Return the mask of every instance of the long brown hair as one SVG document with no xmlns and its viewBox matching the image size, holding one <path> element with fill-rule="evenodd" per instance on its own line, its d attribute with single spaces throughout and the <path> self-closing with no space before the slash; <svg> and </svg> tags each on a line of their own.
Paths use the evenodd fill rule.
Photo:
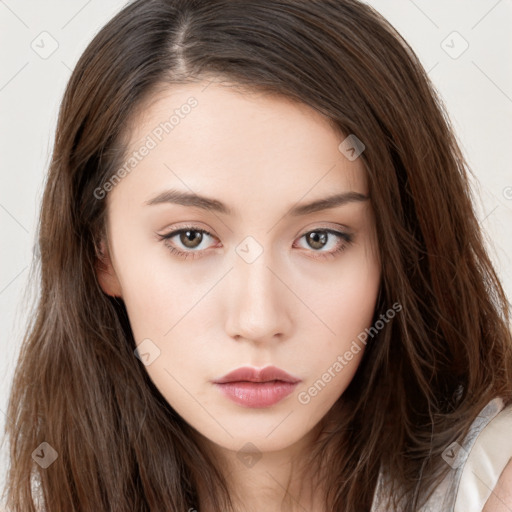
<svg viewBox="0 0 512 512">
<path fill-rule="evenodd" d="M 353 134 L 366 145 L 361 158 L 368 176 L 370 197 L 375 211 L 382 273 L 376 320 L 397 301 L 404 309 L 371 338 L 355 377 L 339 401 L 345 406 L 343 416 L 332 409 L 335 425 L 316 445 L 314 461 L 326 490 L 326 510 L 369 511 L 380 467 L 391 477 L 393 494 L 404 499 L 405 510 L 412 512 L 449 468 L 440 455 L 451 442 L 461 439 L 486 402 L 499 395 L 511 401 L 512 363 L 508 302 L 486 251 L 468 186 L 468 169 L 441 101 L 412 49 L 374 9 L 356 0 L 138 0 L 129 4 L 98 33 L 82 55 L 70 78 L 60 110 L 54 148 L 43 199 L 39 225 L 40 291 L 34 316 L 25 336 L 11 392 L 6 430 L 10 443 L 10 464 L 6 492 L 8 510 L 27 512 L 40 509 L 55 512 L 88 511 L 185 511 L 198 504 L 198 485 L 205 489 L 215 510 L 231 510 L 227 484 L 215 461 L 195 443 L 192 430 L 162 397 L 133 353 L 135 345 L 122 299 L 107 296 L 99 286 L 95 272 L 105 223 L 105 203 L 93 192 L 112 177 L 125 157 L 125 133 L 135 112 L 158 87 L 218 76 L 248 89 L 276 94 L 307 104 L 323 114 L 341 134 Z M 34 462 L 33 452 L 45 441 L 59 454 L 53 465 L 43 468 Z"/>
</svg>

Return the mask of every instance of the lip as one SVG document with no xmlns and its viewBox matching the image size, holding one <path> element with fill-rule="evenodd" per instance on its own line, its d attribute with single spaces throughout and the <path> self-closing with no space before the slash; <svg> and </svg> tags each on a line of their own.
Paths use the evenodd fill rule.
<svg viewBox="0 0 512 512">
<path fill-rule="evenodd" d="M 260 408 L 272 406 L 291 394 L 301 379 L 293 376 L 281 369 L 274 366 L 269 366 L 262 369 L 247 367 L 239 368 L 214 381 L 214 385 L 228 398 L 237 404 L 245 407 L 254 408 Z"/>
<path fill-rule="evenodd" d="M 260 369 L 248 366 L 241 367 L 229 373 L 218 379 L 214 380 L 214 383 L 221 384 L 232 382 L 238 382 L 242 381 L 249 382 L 269 382 L 277 380 L 289 383 L 297 383 L 301 381 L 301 379 L 293 376 L 278 367 L 272 366 L 268 366 Z"/>
</svg>

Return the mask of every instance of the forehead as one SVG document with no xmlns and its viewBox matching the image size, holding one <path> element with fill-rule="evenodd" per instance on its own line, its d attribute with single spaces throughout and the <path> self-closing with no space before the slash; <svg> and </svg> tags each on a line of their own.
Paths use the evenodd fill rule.
<svg viewBox="0 0 512 512">
<path fill-rule="evenodd" d="M 182 189 L 207 192 L 216 196 L 228 194 L 235 191 L 263 199 L 272 195 L 277 199 L 286 195 L 291 200 L 309 194 L 308 199 L 330 192 L 355 191 L 366 193 L 367 187 L 365 170 L 359 158 L 351 162 L 338 147 L 346 136 L 325 117 L 311 107 L 285 97 L 244 90 L 231 84 L 204 82 L 163 86 L 141 105 L 129 123 L 125 163 L 132 158 L 129 175 L 113 190 L 114 195 L 129 187 L 145 199 L 154 194 L 156 185 L 181 185 Z"/>
</svg>

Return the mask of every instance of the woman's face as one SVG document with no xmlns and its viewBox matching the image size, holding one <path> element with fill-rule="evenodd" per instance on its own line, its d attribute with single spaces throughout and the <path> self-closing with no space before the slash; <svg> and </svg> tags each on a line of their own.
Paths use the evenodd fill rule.
<svg viewBox="0 0 512 512">
<path fill-rule="evenodd" d="M 104 291 L 123 298 L 138 349 L 134 364 L 144 364 L 148 374 L 170 405 L 203 436 L 225 449 L 238 450 L 249 442 L 262 452 L 283 449 L 303 439 L 317 425 L 348 386 L 360 362 L 365 346 L 357 338 L 371 324 L 380 282 L 380 272 L 373 215 L 363 165 L 355 152 L 346 150 L 350 142 L 334 131 L 325 118 L 310 107 L 272 96 L 243 93 L 231 87 L 203 83 L 171 87 L 152 98 L 132 130 L 126 166 L 111 183 L 107 196 L 109 273 L 97 272 Z M 215 384 L 216 380 L 241 367 L 263 368 L 271 365 L 286 371 L 299 383 L 267 382 L 277 376 L 262 374 L 263 383 L 240 382 L 248 376 L 235 377 L 233 384 Z M 347 201 L 324 206 L 316 202 L 335 195 L 351 193 Z"/>
</svg>

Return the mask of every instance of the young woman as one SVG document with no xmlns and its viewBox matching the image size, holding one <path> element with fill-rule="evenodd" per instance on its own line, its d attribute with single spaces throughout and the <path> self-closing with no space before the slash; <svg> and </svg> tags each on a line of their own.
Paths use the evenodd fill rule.
<svg viewBox="0 0 512 512">
<path fill-rule="evenodd" d="M 441 103 L 412 49 L 376 11 L 357 0 L 135 0 L 99 32 L 76 65 L 63 100 L 40 218 L 41 294 L 20 355 L 9 405 L 7 431 L 12 449 L 6 504 L 11 511 L 313 511 L 491 511 L 510 509 L 512 397 L 512 347 L 507 300 L 486 251 L 471 200 L 466 164 Z"/>
</svg>

